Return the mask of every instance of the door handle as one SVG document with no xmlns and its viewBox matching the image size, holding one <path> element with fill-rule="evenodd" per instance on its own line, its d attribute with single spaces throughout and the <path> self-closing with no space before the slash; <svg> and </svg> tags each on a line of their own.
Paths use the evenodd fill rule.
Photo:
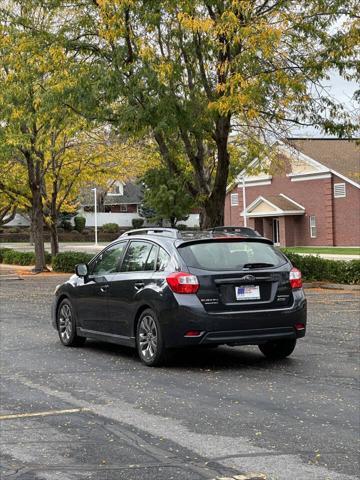
<svg viewBox="0 0 360 480">
<path fill-rule="evenodd" d="M 136 290 L 139 290 L 145 286 L 144 282 L 136 282 L 135 285 L 134 284 Z"/>
<path fill-rule="evenodd" d="M 108 290 L 109 286 L 110 285 L 104 285 L 102 286 L 101 286 L 100 290 L 103 294 L 104 293 Z"/>
</svg>

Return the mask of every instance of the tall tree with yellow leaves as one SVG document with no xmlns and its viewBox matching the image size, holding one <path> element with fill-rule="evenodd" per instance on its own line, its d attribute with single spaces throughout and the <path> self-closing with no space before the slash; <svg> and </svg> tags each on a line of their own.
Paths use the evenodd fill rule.
<svg viewBox="0 0 360 480">
<path fill-rule="evenodd" d="M 183 168 L 193 170 L 185 189 L 200 203 L 202 228 L 223 224 L 223 210 L 230 165 L 231 146 L 229 140 L 233 133 L 245 153 L 258 158 L 268 152 L 267 140 L 285 137 L 291 125 L 318 127 L 325 133 L 347 137 L 358 127 L 343 106 L 329 96 L 324 86 L 331 68 L 347 79 L 359 79 L 358 44 L 359 19 L 356 0 L 310 0 L 306 2 L 295 2 L 291 0 L 166 0 L 85 0 L 81 2 L 26 0 L 8 0 L 3 10 L 9 23 L 30 31 L 51 45 L 47 53 L 55 52 L 54 61 L 59 61 L 62 51 L 71 59 L 71 68 L 64 69 L 67 75 L 63 82 L 61 103 L 88 119 L 108 123 L 127 136 L 152 136 L 164 163 L 171 173 L 179 174 Z M 35 30 L 29 23 L 29 16 L 39 5 L 45 6 L 54 21 L 39 24 Z"/>
<path fill-rule="evenodd" d="M 329 96 L 324 85 L 332 68 L 346 78 L 359 78 L 357 58 L 359 21 L 356 0 L 310 0 L 302 3 L 289 0 L 151 0 L 85 0 L 76 4 L 57 0 L 56 5 L 67 20 L 59 29 L 67 49 L 77 53 L 91 65 L 91 76 L 85 86 L 86 102 L 77 106 L 80 110 L 107 120 L 118 128 L 135 135 L 151 133 L 170 172 L 179 173 L 184 157 L 193 171 L 193 181 L 188 182 L 187 190 L 200 201 L 202 209 L 202 227 L 209 227 L 223 223 L 223 209 L 230 163 L 229 140 L 231 134 L 236 134 L 243 147 L 255 156 L 262 156 L 269 138 L 286 136 L 289 126 L 314 126 L 329 134 L 350 136 L 355 127 L 351 118 L 340 104 Z"/>
<path fill-rule="evenodd" d="M 53 255 L 58 252 L 57 230 L 56 226 L 59 212 L 74 204 L 82 186 L 95 176 L 97 182 L 105 184 L 113 176 L 124 178 L 137 174 L 137 168 L 142 168 L 146 154 L 143 148 L 111 138 L 109 126 L 95 126 L 94 122 L 81 116 L 65 103 L 76 85 L 76 76 L 81 68 L 59 43 L 54 43 L 51 33 L 57 16 L 42 2 L 24 1 L 16 8 L 3 10 L 0 37 L 0 53 L 2 61 L 0 68 L 0 191 L 15 199 L 18 204 L 29 212 L 36 257 L 35 272 L 46 269 L 44 250 L 44 220 L 50 229 Z M 14 6 L 14 2 L 8 1 L 7 7 Z"/>
</svg>

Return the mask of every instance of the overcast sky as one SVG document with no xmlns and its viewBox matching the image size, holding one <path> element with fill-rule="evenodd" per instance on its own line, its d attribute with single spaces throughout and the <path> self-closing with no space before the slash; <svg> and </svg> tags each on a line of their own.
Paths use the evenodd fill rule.
<svg viewBox="0 0 360 480">
<path fill-rule="evenodd" d="M 360 88 L 357 82 L 353 81 L 349 82 L 344 79 L 338 74 L 333 71 L 329 80 L 323 82 L 329 92 L 329 94 L 339 102 L 341 102 L 348 110 L 353 112 L 357 109 L 358 117 L 360 113 L 359 105 L 355 103 L 353 96 L 355 91 Z M 293 131 L 293 136 L 304 136 L 323 137 L 325 136 L 322 132 L 311 127 L 301 128 L 296 127 Z"/>
</svg>

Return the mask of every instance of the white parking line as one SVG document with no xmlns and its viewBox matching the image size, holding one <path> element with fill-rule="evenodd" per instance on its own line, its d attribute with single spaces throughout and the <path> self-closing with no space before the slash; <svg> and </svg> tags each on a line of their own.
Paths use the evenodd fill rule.
<svg viewBox="0 0 360 480">
<path fill-rule="evenodd" d="M 51 411 L 24 413 L 18 414 L 0 415 L 0 421 L 2 420 L 6 420 L 22 418 L 37 417 L 41 417 L 55 415 L 69 414 L 76 413 L 84 412 L 88 412 L 92 411 L 88 408 L 76 408 L 74 409 L 52 410 Z"/>
<path fill-rule="evenodd" d="M 265 474 L 252 472 L 253 473 L 248 473 L 237 475 L 235 475 L 231 477 L 216 477 L 216 479 L 214 480 L 266 480 L 267 478 Z"/>
</svg>

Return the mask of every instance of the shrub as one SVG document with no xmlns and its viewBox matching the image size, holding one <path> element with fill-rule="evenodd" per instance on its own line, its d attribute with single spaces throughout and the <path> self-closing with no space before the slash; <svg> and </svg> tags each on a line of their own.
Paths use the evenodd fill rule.
<svg viewBox="0 0 360 480">
<path fill-rule="evenodd" d="M 119 228 L 118 224 L 114 223 L 107 223 L 102 226 L 102 231 L 105 233 L 118 233 L 119 229 Z"/>
<path fill-rule="evenodd" d="M 75 265 L 81 263 L 88 263 L 92 259 L 94 255 L 82 252 L 73 252 L 69 251 L 69 252 L 60 253 L 54 256 L 52 260 L 52 267 L 53 271 L 57 272 L 74 273 Z"/>
<path fill-rule="evenodd" d="M 9 264 L 26 266 L 35 264 L 35 252 L 20 252 L 15 250 L 9 249 L 1 249 L 2 251 L 1 255 L 2 263 Z M 45 257 L 46 263 L 51 263 L 51 255 L 47 252 L 45 252 Z"/>
<path fill-rule="evenodd" d="M 132 224 L 133 228 L 138 229 L 136 228 L 140 228 L 142 227 L 144 223 L 144 219 L 140 218 L 135 218 L 133 219 L 132 220 Z"/>
<path fill-rule="evenodd" d="M 294 266 L 302 272 L 304 280 L 311 281 L 327 281 L 342 284 L 360 284 L 360 260 L 345 261 L 324 259 L 319 256 L 310 255 L 308 256 L 304 256 L 287 251 L 284 249 L 283 251 Z"/>
<path fill-rule="evenodd" d="M 0 248 L 0 263 L 3 263 L 3 259 L 4 255 L 6 252 L 12 250 L 8 248 Z"/>
<path fill-rule="evenodd" d="M 61 225 L 62 228 L 66 231 L 72 231 L 73 229 L 73 227 L 70 221 L 66 220 L 64 220 Z"/>
<path fill-rule="evenodd" d="M 86 218 L 82 216 L 76 216 L 74 219 L 75 226 L 75 230 L 79 232 L 80 233 L 82 233 L 85 227 L 86 223 Z"/>
<path fill-rule="evenodd" d="M 185 224 L 180 223 L 176 225 L 176 228 L 181 231 L 187 230 L 187 225 Z"/>
</svg>

